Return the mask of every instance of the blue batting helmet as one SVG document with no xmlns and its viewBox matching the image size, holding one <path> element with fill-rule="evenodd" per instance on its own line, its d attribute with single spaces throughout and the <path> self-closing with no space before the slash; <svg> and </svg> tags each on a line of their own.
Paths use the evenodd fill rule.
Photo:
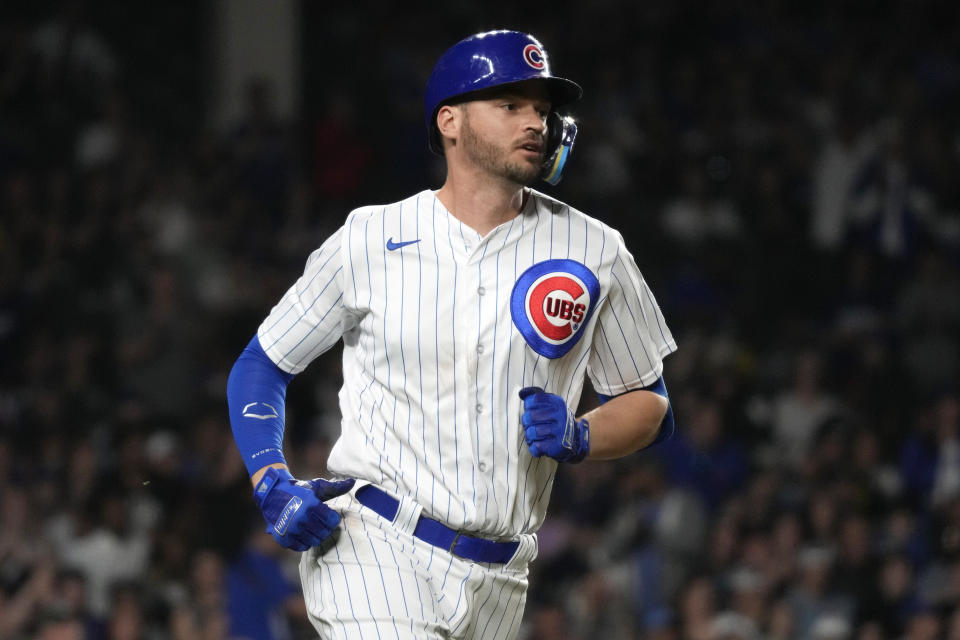
<svg viewBox="0 0 960 640">
<path fill-rule="evenodd" d="M 548 121 L 549 133 L 542 177 L 552 184 L 559 182 L 561 170 L 572 148 L 577 128 L 572 118 L 559 116 L 557 108 L 577 100 L 582 96 L 582 89 L 576 82 L 551 75 L 547 54 L 541 43 L 529 34 L 507 30 L 496 30 L 473 35 L 455 44 L 442 55 L 434 67 L 427 84 L 425 96 L 425 113 L 429 148 L 436 153 L 442 153 L 442 145 L 436 126 L 436 115 L 441 106 L 454 100 L 467 98 L 472 93 L 498 86 L 537 79 L 545 80 L 553 110 Z"/>
</svg>

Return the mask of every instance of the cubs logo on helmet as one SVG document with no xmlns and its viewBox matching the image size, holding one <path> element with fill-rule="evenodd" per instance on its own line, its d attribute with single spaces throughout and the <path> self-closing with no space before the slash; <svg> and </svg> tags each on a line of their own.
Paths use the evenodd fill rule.
<svg viewBox="0 0 960 640">
<path fill-rule="evenodd" d="M 545 57 L 540 47 L 535 44 L 527 44 L 523 50 L 524 61 L 534 69 L 540 70 L 545 68 Z"/>
<path fill-rule="evenodd" d="M 599 283 L 596 277 L 584 264 L 568 259 L 554 259 L 538 263 L 530 267 L 518 278 L 511 295 L 511 314 L 514 324 L 531 348 L 542 356 L 553 359 L 561 357 L 570 351 L 579 340 L 596 306 L 599 295 Z"/>
</svg>

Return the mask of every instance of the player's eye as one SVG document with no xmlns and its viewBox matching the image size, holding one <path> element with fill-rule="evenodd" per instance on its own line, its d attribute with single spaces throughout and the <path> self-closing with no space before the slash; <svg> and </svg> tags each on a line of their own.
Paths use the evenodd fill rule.
<svg viewBox="0 0 960 640">
<path fill-rule="evenodd" d="M 503 103 L 501 106 L 504 110 L 511 111 L 515 110 L 517 106 L 513 103 Z"/>
</svg>

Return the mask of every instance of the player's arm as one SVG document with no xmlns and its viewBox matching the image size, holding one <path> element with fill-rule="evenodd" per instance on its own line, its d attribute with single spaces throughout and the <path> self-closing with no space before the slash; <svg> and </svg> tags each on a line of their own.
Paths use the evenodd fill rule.
<svg viewBox="0 0 960 640">
<path fill-rule="evenodd" d="M 609 288 L 606 302 L 597 314 L 595 338 L 588 365 L 588 374 L 603 404 L 583 416 L 590 424 L 593 437 L 591 457 L 600 459 L 619 457 L 669 438 L 674 433 L 674 422 L 665 380 L 663 358 L 677 348 L 676 343 L 651 289 L 624 243 L 618 233 L 618 247 L 607 280 Z"/>
<path fill-rule="evenodd" d="M 231 426 L 235 440 L 254 487 L 268 468 L 287 469 L 282 446 L 284 430 L 285 398 L 287 386 L 295 376 L 280 369 L 269 357 L 263 349 L 258 336 L 254 336 L 236 360 L 228 378 L 227 399 Z"/>
<path fill-rule="evenodd" d="M 601 395 L 602 404 L 580 417 L 588 422 L 590 431 L 589 459 L 612 459 L 622 457 L 670 437 L 674 430 L 673 415 L 662 376 L 655 384 L 648 388 L 632 391 L 610 398 Z"/>
<path fill-rule="evenodd" d="M 231 429 L 254 488 L 254 498 L 268 524 L 267 530 L 284 547 L 300 550 L 315 546 L 328 537 L 339 521 L 339 516 L 322 502 L 349 490 L 354 481 L 330 482 L 320 479 L 300 482 L 289 473 L 283 451 L 285 397 L 288 383 L 317 356 L 331 348 L 354 323 L 355 316 L 344 300 L 344 235 L 342 227 L 309 257 L 304 272 L 273 309 L 236 361 L 228 378 L 227 397 Z"/>
<path fill-rule="evenodd" d="M 340 227 L 308 259 L 303 273 L 273 308 L 235 363 L 229 377 L 227 391 L 231 428 L 253 484 L 256 488 L 269 469 L 284 471 L 288 468 L 283 455 L 284 407 L 287 386 L 294 376 L 305 369 L 314 358 L 330 349 L 356 322 L 355 312 L 344 296 L 352 287 L 344 269 L 349 250 L 344 244 L 344 227 Z"/>
<path fill-rule="evenodd" d="M 289 473 L 282 449 L 286 387 L 294 376 L 280 369 L 264 351 L 258 337 L 254 336 L 235 363 L 228 378 L 227 399 L 233 436 L 254 486 L 254 498 L 267 523 L 267 530 L 282 546 L 300 551 L 320 544 L 329 537 L 340 521 L 340 515 L 325 505 L 324 501 L 345 493 L 352 487 L 354 480 L 331 482 L 319 478 L 309 481 L 298 481 Z"/>
</svg>

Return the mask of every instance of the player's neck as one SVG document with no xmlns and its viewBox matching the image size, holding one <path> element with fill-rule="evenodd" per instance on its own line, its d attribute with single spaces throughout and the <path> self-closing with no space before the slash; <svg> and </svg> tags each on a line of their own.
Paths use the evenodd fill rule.
<svg viewBox="0 0 960 640">
<path fill-rule="evenodd" d="M 526 189 L 516 184 L 473 179 L 469 176 L 460 176 L 456 178 L 449 174 L 442 187 L 436 192 L 436 196 L 447 210 L 460 221 L 484 236 L 499 225 L 511 220 L 519 214 L 525 204 L 526 198 Z"/>
</svg>

